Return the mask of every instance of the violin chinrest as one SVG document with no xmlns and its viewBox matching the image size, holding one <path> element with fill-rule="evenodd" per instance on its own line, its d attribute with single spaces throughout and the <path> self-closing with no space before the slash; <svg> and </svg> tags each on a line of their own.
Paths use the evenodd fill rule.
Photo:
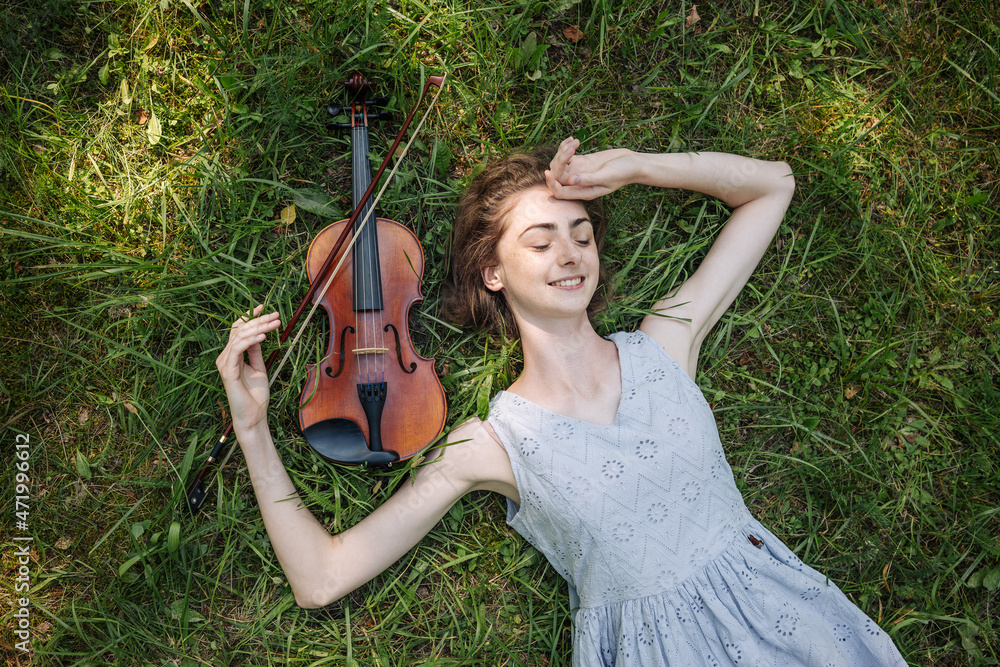
<svg viewBox="0 0 1000 667">
<path fill-rule="evenodd" d="M 307 441 L 321 456 L 336 463 L 385 467 L 399 460 L 399 456 L 393 451 L 373 451 L 369 449 L 362 430 L 353 420 L 341 418 L 330 418 L 311 425 L 303 430 L 303 434 Z"/>
</svg>

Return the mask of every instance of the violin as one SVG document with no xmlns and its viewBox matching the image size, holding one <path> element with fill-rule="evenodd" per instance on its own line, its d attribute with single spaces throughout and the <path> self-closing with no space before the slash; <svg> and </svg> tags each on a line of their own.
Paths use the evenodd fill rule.
<svg viewBox="0 0 1000 667">
<path fill-rule="evenodd" d="M 396 244 L 396 239 L 406 237 L 390 226 L 391 252 L 378 244 L 378 229 L 390 220 L 377 219 L 374 246 L 370 240 L 362 251 L 361 272 L 361 308 L 354 313 L 369 314 L 378 311 L 383 334 L 393 332 L 395 356 L 405 376 L 415 376 L 421 367 L 420 383 L 396 377 L 395 369 L 385 374 L 385 357 L 393 351 L 384 345 L 386 338 L 380 335 L 373 345 L 352 348 L 352 358 L 379 361 L 366 364 L 365 382 L 360 382 L 361 372 L 355 369 L 362 418 L 352 401 L 330 400 L 330 386 L 343 393 L 343 383 L 330 384 L 321 377 L 325 372 L 322 362 L 312 381 L 316 391 L 303 392 L 303 409 L 307 408 L 308 419 L 300 419 L 300 427 L 314 435 L 311 443 L 320 453 L 337 462 L 382 465 L 409 458 L 440 435 L 443 430 L 446 408 L 442 387 L 433 370 L 434 360 L 420 357 L 413 348 L 406 325 L 410 305 L 421 299 L 419 283 L 423 268 L 422 248 L 410 232 L 411 243 Z M 334 325 L 344 312 L 342 307 L 335 312 L 325 298 L 354 242 L 341 252 L 348 237 L 362 236 L 369 219 L 374 203 L 368 204 L 376 184 L 399 145 L 417 110 L 416 105 L 406 119 L 374 177 L 368 176 L 366 149 L 354 151 L 353 158 L 363 171 L 354 174 L 354 210 L 347 222 L 335 223 L 323 231 L 340 224 L 339 238 L 330 246 L 330 234 L 321 233 L 330 252 L 318 268 L 315 260 L 320 254 L 320 246 L 313 242 L 307 259 L 311 284 L 300 304 L 280 335 L 279 343 L 284 345 L 311 300 L 315 303 L 305 318 L 306 323 L 321 304 L 330 316 L 331 334 L 326 362 L 334 352 L 344 361 L 348 332 L 353 343 L 359 330 L 373 335 L 373 317 L 360 316 L 365 326 L 344 327 L 339 348 L 334 348 Z M 191 513 L 196 514 L 207 500 L 209 472 L 213 467 L 224 465 L 232 452 L 222 457 L 234 424 L 230 421 L 187 490 L 186 501 Z M 365 129 L 359 138 L 367 147 L 367 122 L 385 115 L 380 112 L 371 117 L 367 112 L 369 84 L 357 73 L 347 83 L 349 91 L 356 91 L 351 125 L 359 124 Z M 398 284 L 411 287 L 396 287 L 383 291 L 381 265 L 390 261 L 387 277 L 398 280 L 400 272 L 397 262 L 404 260 L 411 269 Z M 431 103 L 432 108 L 443 88 L 445 75 L 429 76 L 417 103 L 422 102 L 431 86 L 436 86 L 438 91 Z M 272 384 L 304 331 L 301 327 L 269 380 Z M 387 405 L 390 420 L 398 420 L 383 439 L 382 427 Z M 416 136 L 415 131 L 386 180 L 391 179 Z M 312 410 L 312 400 L 318 396 L 331 412 Z M 265 361 L 265 369 L 269 372 L 280 351 L 276 347 Z M 402 346 L 405 340 L 410 367 L 405 366 Z M 409 428 L 403 419 L 413 424 L 425 424 L 425 429 Z M 359 198 L 357 194 L 366 179 L 370 182 Z M 359 431 L 366 444 L 375 443 L 362 451 Z M 327 110 L 336 116 L 342 109 L 332 107 Z M 430 112 L 429 108 L 418 125 L 418 131 Z M 384 184 L 374 202 L 379 200 L 386 188 Z M 338 374 L 334 371 L 329 379 L 335 380 Z M 375 101 L 374 108 L 385 102 Z M 343 363 L 337 369 L 343 373 Z M 358 284 L 356 275 L 352 284 Z"/>
<path fill-rule="evenodd" d="M 352 248 L 334 252 L 333 247 L 349 221 L 334 222 L 316 235 L 307 252 L 307 267 L 310 283 L 324 283 L 328 277 L 321 269 L 331 255 L 343 271 L 323 295 L 312 298 L 326 312 L 330 325 L 326 354 L 319 363 L 307 365 L 307 378 L 300 397 L 299 426 L 308 444 L 325 459 L 338 463 L 383 466 L 412 457 L 440 436 L 446 419 L 446 398 L 432 359 L 417 354 L 408 332 L 408 315 L 412 305 L 424 299 L 419 289 L 424 267 L 424 252 L 414 233 L 400 223 L 374 215 L 371 201 L 360 201 L 371 183 L 368 122 L 386 117 L 381 109 L 387 99 L 370 100 L 370 83 L 357 72 L 345 84 L 351 100 L 350 107 L 328 107 L 330 115 L 350 113 L 351 123 L 329 123 L 333 127 L 350 127 L 352 152 L 352 200 L 355 209 L 362 208 L 354 223 Z"/>
</svg>

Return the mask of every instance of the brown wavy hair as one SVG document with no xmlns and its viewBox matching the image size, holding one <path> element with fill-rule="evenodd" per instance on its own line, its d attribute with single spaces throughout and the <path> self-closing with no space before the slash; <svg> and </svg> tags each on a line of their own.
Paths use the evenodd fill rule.
<svg viewBox="0 0 1000 667">
<path fill-rule="evenodd" d="M 508 337 L 518 337 L 517 325 L 502 293 L 489 290 L 483 282 L 482 269 L 497 265 L 496 247 L 506 227 L 505 218 L 516 201 L 515 196 L 528 189 L 545 185 L 544 173 L 556 152 L 556 146 L 544 146 L 531 150 L 515 153 L 501 160 L 488 162 L 474 178 L 460 199 L 453 233 L 451 278 L 446 295 L 446 313 L 458 325 L 481 327 Z M 602 252 L 607 226 L 607 219 L 599 200 L 581 201 L 592 223 L 595 243 L 599 256 Z M 588 314 L 594 314 L 606 304 L 605 271 L 602 261 L 600 268 L 598 286 L 588 307 Z"/>
</svg>

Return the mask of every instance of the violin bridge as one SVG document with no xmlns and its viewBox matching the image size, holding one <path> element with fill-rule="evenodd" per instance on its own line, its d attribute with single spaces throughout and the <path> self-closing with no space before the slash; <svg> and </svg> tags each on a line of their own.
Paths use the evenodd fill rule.
<svg viewBox="0 0 1000 667">
<path fill-rule="evenodd" d="M 352 350 L 355 355 L 382 354 L 386 354 L 389 350 L 385 347 L 370 347 L 366 348 L 357 348 Z"/>
</svg>

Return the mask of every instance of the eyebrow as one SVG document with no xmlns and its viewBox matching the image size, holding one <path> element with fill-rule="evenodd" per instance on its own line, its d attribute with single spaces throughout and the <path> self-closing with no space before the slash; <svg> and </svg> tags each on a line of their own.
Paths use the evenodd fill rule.
<svg viewBox="0 0 1000 667">
<path fill-rule="evenodd" d="M 534 224 L 525 229 L 517 238 L 519 239 L 529 232 L 536 229 L 541 229 L 545 231 L 554 231 L 557 225 L 553 222 L 535 223 Z M 570 229 L 572 230 L 585 223 L 590 223 L 592 226 L 592 221 L 586 217 L 582 217 L 574 220 L 570 223 Z"/>
</svg>

